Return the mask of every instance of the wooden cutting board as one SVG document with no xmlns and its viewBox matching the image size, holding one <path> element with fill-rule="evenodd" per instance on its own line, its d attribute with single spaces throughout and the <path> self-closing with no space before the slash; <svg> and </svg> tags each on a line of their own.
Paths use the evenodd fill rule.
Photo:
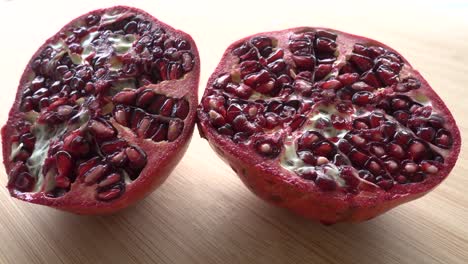
<svg viewBox="0 0 468 264">
<path fill-rule="evenodd" d="M 77 216 L 44 207 L 27 204 L 10 198 L 5 188 L 0 188 L 0 263 L 7 263 L 468 263 L 468 177 L 468 155 L 463 147 L 456 167 L 448 179 L 438 188 L 423 198 L 397 208 L 378 218 L 361 224 L 340 224 L 328 227 L 313 223 L 264 203 L 248 191 L 227 165 L 214 155 L 208 144 L 195 133 L 187 153 L 165 184 L 146 199 L 135 206 L 115 215 L 103 217 L 89 217 Z M 298 26 L 325 26 L 377 39 L 397 49 L 422 73 L 448 105 L 458 122 L 465 142 L 468 138 L 468 4 L 461 1 L 425 1 L 419 4 L 408 1 L 387 1 L 380 3 L 373 1 L 313 1 L 204 1 L 75 1 L 71 3 L 48 1 L 4 1 L 0 2 L 0 69 L 2 94 L 0 98 L 0 122 L 4 123 L 15 93 L 19 78 L 29 58 L 40 44 L 71 19 L 92 9 L 109 6 L 117 2 L 142 8 L 164 21 L 191 34 L 197 42 L 202 60 L 201 93 L 209 75 L 216 65 L 224 49 L 235 40 L 254 33 Z M 5 186 L 7 177 L 2 168 L 0 179 L 0 185 Z"/>
</svg>

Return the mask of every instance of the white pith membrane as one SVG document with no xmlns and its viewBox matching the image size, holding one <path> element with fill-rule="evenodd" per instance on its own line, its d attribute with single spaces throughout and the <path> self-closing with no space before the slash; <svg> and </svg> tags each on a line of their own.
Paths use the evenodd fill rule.
<svg viewBox="0 0 468 264">
<path fill-rule="evenodd" d="M 154 26 L 152 21 L 147 19 L 144 15 L 130 11 L 108 9 L 103 15 L 93 14 L 89 15 L 100 17 L 100 21 L 88 27 L 85 16 L 79 19 L 58 38 L 47 46 L 42 52 L 48 49 L 52 57 L 47 65 L 48 68 L 57 66 L 67 54 L 72 62 L 70 66 L 74 73 L 77 66 L 84 65 L 91 67 L 93 76 L 86 82 L 96 84 L 103 79 L 95 74 L 105 66 L 94 66 L 93 58 L 102 58 L 106 59 L 106 81 L 111 83 L 102 91 L 86 93 L 83 84 L 81 96 L 75 99 L 70 108 L 73 114 L 66 119 L 54 124 L 44 119 L 43 109 L 47 109 L 48 105 L 43 108 L 39 103 L 24 113 L 24 120 L 30 124 L 29 132 L 35 136 L 34 148 L 25 162 L 28 173 L 34 178 L 34 186 L 25 192 L 43 192 L 52 198 L 64 195 L 78 179 L 70 179 L 71 183 L 67 188 L 57 187 L 56 180 L 58 173 L 58 166 L 49 166 L 47 172 L 44 168 L 46 160 L 53 158 L 56 153 L 51 153 L 51 144 L 61 144 L 66 137 L 76 132 L 82 133 L 89 144 L 89 155 L 82 157 L 72 155 L 73 165 L 71 173 L 76 177 L 78 166 L 96 157 L 101 157 L 98 165 L 104 163 L 111 167 L 98 179 L 91 183 L 99 194 L 106 198 L 98 199 L 107 201 L 120 197 L 116 192 L 124 192 L 125 186 L 135 181 L 146 164 L 146 153 L 118 133 L 117 126 L 122 130 L 127 130 L 137 137 L 143 138 L 146 144 L 156 144 L 175 140 L 182 132 L 187 114 L 182 107 L 189 104 L 186 99 L 167 96 L 154 90 L 143 89 L 149 84 L 185 78 L 186 74 L 193 68 L 193 54 L 191 67 L 186 69 L 182 62 L 170 61 L 169 66 L 179 63 L 178 70 L 182 69 L 182 73 L 152 65 L 150 71 L 160 71 L 151 80 L 138 84 L 137 76 L 122 76 L 124 68 L 123 57 L 141 58 L 142 54 L 152 57 L 151 49 L 159 44 L 149 43 L 142 52 L 136 53 L 135 46 L 139 40 L 156 27 L 149 28 L 145 25 Z M 111 166 L 108 159 L 116 153 L 106 154 L 99 149 L 107 142 L 123 140 L 128 144 L 118 151 L 125 154 L 125 163 L 129 158 L 130 153 L 139 158 L 144 157 L 145 162 L 143 167 L 135 168 Z M 89 128 L 91 119 L 104 118 L 104 123 L 112 126 L 114 135 L 112 139 L 98 139 Z M 160 108 L 149 111 L 140 105 L 136 105 L 135 100 L 149 91 L 152 93 L 146 103 L 146 107 L 151 107 L 157 97 L 171 106 L 169 116 Z M 28 76 L 28 81 L 23 85 L 25 90 L 33 86 L 34 79 L 43 74 L 50 83 L 60 81 L 61 86 L 71 84 L 64 81 L 64 77 L 56 77 L 57 72 L 49 75 L 31 70 Z M 72 46 L 76 43 L 67 44 L 67 39 L 74 34 L 74 30 L 79 30 L 82 26 L 86 27 L 86 34 L 80 37 L 78 43 L 82 50 L 74 53 Z M 151 119 L 150 125 L 160 127 L 155 133 L 167 133 L 156 139 L 142 132 L 149 133 L 150 127 L 141 128 L 143 118 L 155 118 L 159 123 Z M 146 29 L 141 33 L 136 30 L 131 34 L 125 34 L 123 26 L 134 21 L 138 23 L 143 22 Z M 12 142 L 10 160 L 14 162 L 26 145 L 21 142 Z M 115 101 L 115 95 L 129 91 L 133 94 L 133 104 Z M 126 111 L 128 117 L 124 125 L 115 119 L 116 106 L 122 107 Z M 122 176 L 119 180 L 103 187 L 98 185 L 108 179 L 113 171 Z M 183 39 L 177 39 L 162 28 L 157 27 L 167 41 L 186 41 Z M 188 48 L 182 47 L 175 51 L 183 54 L 192 52 L 189 42 Z M 109 30 L 107 26 L 124 22 L 122 28 Z M 140 110 L 144 112 L 134 126 L 135 112 Z M 88 177 L 95 167 L 91 167 L 83 176 Z M 68 99 L 64 106 L 68 106 L 71 92 L 65 95 Z M 167 47 L 163 46 L 162 50 L 176 47 L 172 46 Z M 95 111 L 98 103 L 100 112 Z M 23 99 L 21 108 L 26 104 Z M 132 177 L 127 170 L 132 170 Z M 108 35 L 98 40 L 104 34 Z"/>
<path fill-rule="evenodd" d="M 377 69 L 383 71 L 375 61 L 382 57 L 394 55 L 393 51 L 384 49 L 380 55 L 372 58 L 372 66 L 369 70 L 361 71 L 350 59 L 354 44 L 361 44 L 366 47 L 381 48 L 375 43 L 357 43 L 341 42 L 339 33 L 336 40 L 338 46 L 333 54 L 336 60 L 331 63 L 332 69 L 322 78 L 309 81 L 314 88 L 322 89 L 322 95 L 331 90 L 334 91 L 333 99 L 329 100 L 318 99 L 302 94 L 292 86 L 300 79 L 294 79 L 302 70 L 295 68 L 294 56 L 308 56 L 303 54 L 298 55 L 289 49 L 292 42 L 305 40 L 300 38 L 294 39 L 293 36 L 311 32 L 316 39 L 312 39 L 309 49 L 316 52 L 315 41 L 320 37 L 318 31 L 312 29 L 289 34 L 288 38 L 280 39 L 266 35 L 256 36 L 236 46 L 227 57 L 232 63 L 225 66 L 202 100 L 202 104 L 210 124 L 221 134 L 230 138 L 236 143 L 253 149 L 261 156 L 278 160 L 282 168 L 292 172 L 299 177 L 305 172 L 315 171 L 316 175 L 314 179 L 303 179 L 312 182 L 319 178 L 325 178 L 334 182 L 338 188 L 346 189 L 354 193 L 371 188 L 381 188 L 388 191 L 395 184 L 408 184 L 425 180 L 416 178 L 415 173 L 425 174 L 425 178 L 437 173 L 444 165 L 443 160 L 450 153 L 451 145 L 443 148 L 435 145 L 435 135 L 431 141 L 423 140 L 410 127 L 405 125 L 392 116 L 401 109 L 390 107 L 390 113 L 384 109 L 375 106 L 379 101 L 375 102 L 370 108 L 368 104 L 361 106 L 353 103 L 351 112 L 340 112 L 336 106 L 343 101 L 336 94 L 339 90 L 350 87 L 358 81 L 369 85 L 362 77 L 369 72 L 378 77 L 379 86 L 373 86 L 372 95 L 380 100 L 392 100 L 401 96 L 409 96 L 408 113 L 416 115 L 409 110 L 410 106 L 421 109 L 428 108 L 431 112 L 430 116 L 424 116 L 427 120 L 431 117 L 438 117 L 438 111 L 419 87 L 397 92 L 397 86 L 404 80 L 414 79 L 411 68 L 400 60 L 399 72 L 395 72 L 397 83 L 385 84 L 384 77 L 377 76 Z M 398 166 L 403 166 L 399 172 L 391 174 L 385 167 L 383 161 L 394 157 L 385 155 L 375 156 L 366 146 L 365 150 L 353 144 L 353 149 L 362 152 L 368 156 L 368 160 L 377 159 L 381 170 L 374 178 L 386 176 L 380 181 L 390 181 L 379 186 L 378 182 L 363 179 L 359 174 L 360 170 L 368 170 L 362 165 L 357 165 L 350 161 L 349 156 L 338 148 L 338 142 L 351 132 L 361 131 L 353 127 L 353 121 L 366 118 L 375 113 L 383 115 L 380 125 L 389 122 L 396 124 L 396 132 L 404 131 L 412 137 L 405 147 L 412 147 L 411 153 L 396 160 Z M 250 126 L 258 121 L 257 111 L 243 110 L 251 105 L 263 105 L 264 109 L 258 116 L 268 113 L 269 104 L 274 101 L 281 101 L 284 105 L 296 99 L 304 103 L 301 107 L 308 104 L 312 110 L 297 110 L 291 119 L 270 129 L 261 125 L 260 132 L 249 132 Z M 298 156 L 298 143 L 302 135 L 313 131 L 319 132 L 325 139 L 336 147 L 335 158 L 338 154 L 346 160 L 346 164 L 336 165 L 333 159 L 314 154 L 317 162 L 312 166 Z M 262 92 L 255 89 L 266 89 L 267 81 L 256 81 L 262 71 L 266 71 L 277 80 L 284 74 L 288 74 L 291 81 L 277 92 L 272 93 L 280 93 L 291 86 L 292 92 L 284 96 Z M 349 85 L 341 83 L 341 88 L 322 88 L 321 85 L 342 75 L 341 69 L 350 64 L 360 77 Z M 230 117 L 229 109 L 234 103 L 241 109 L 238 115 L 246 116 L 247 121 L 243 121 L 248 129 L 235 127 L 240 126 L 237 117 Z M 273 154 L 274 144 L 264 143 L 266 139 L 273 139 L 282 136 L 281 149 L 277 156 Z M 355 185 L 350 187 L 341 174 L 344 168 L 351 170 Z M 332 125 L 333 116 L 345 120 L 349 127 L 338 129 Z M 294 122 L 294 118 L 302 114 L 306 118 L 296 130 L 288 127 Z M 272 65 L 283 61 L 292 68 L 275 71 Z M 387 144 L 394 143 L 366 139 L 365 144 L 377 143 Z M 256 44 L 262 42 L 261 38 L 267 38 L 271 40 L 272 45 Z M 270 60 L 279 49 L 283 49 L 284 55 Z M 445 122 L 440 128 L 435 127 L 437 133 L 443 130 L 449 131 Z M 318 57 L 314 57 L 315 71 L 320 64 Z M 401 180 L 405 164 L 408 165 L 404 180 Z M 430 158 L 442 158 L 442 162 L 436 163 Z M 253 91 L 245 92 L 245 86 L 250 87 Z M 328 59 L 323 54 L 313 55 Z M 331 124 L 323 127 L 319 122 Z M 242 66 L 247 73 L 242 76 Z M 265 55 L 261 53 L 272 47 Z M 259 67 L 255 71 L 248 68 Z M 422 160 L 421 156 L 430 157 Z M 431 127 L 427 121 L 425 126 Z M 426 162 L 423 167 L 420 162 Z M 361 136 L 356 139 L 364 140 Z M 375 129 L 369 126 L 368 130 Z M 427 143 L 427 148 L 422 144 Z M 414 182 L 409 178 L 414 177 Z M 356 90 L 352 95 L 360 91 Z M 360 183 L 356 184 L 357 179 Z"/>
</svg>

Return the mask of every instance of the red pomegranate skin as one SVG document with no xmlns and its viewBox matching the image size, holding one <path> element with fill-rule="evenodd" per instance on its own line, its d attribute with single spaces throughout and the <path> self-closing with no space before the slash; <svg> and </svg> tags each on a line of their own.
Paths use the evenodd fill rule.
<svg viewBox="0 0 468 264">
<path fill-rule="evenodd" d="M 399 205 L 421 197 L 431 191 L 447 177 L 456 163 L 461 144 L 460 132 L 452 115 L 442 100 L 434 91 L 418 71 L 412 68 L 408 61 L 396 51 L 387 45 L 371 39 L 327 28 L 298 27 L 284 30 L 255 34 L 239 40 L 235 42 L 227 48 L 218 65 L 209 79 L 201 103 L 198 108 L 198 126 L 201 137 L 205 138 L 218 155 L 233 169 L 247 187 L 260 198 L 276 206 L 287 209 L 306 218 L 326 224 L 333 224 L 339 222 L 359 222 L 371 219 Z M 445 122 L 443 127 L 450 131 L 453 142 L 449 148 L 444 150 L 442 154 L 444 162 L 438 165 L 438 172 L 428 176 L 421 182 L 402 184 L 395 183 L 389 190 L 384 190 L 375 185 L 366 185 L 361 178 L 360 192 L 355 193 L 347 191 L 346 188 L 337 188 L 331 191 L 320 189 L 314 182 L 300 177 L 293 171 L 287 169 L 280 164 L 280 159 L 285 157 L 284 145 L 276 158 L 266 158 L 253 150 L 254 139 L 245 143 L 235 143 L 232 138 L 219 133 L 210 118 L 204 100 L 216 92 L 213 86 L 219 77 L 227 73 L 233 76 L 239 74 L 239 57 L 232 52 L 255 37 L 265 36 L 274 39 L 273 43 L 277 42 L 276 48 L 284 48 L 284 60 L 292 66 L 291 52 L 288 48 L 288 42 L 292 33 L 324 31 L 338 35 L 336 42 L 339 56 L 349 56 L 355 42 L 383 48 L 398 55 L 402 60 L 403 67 L 399 75 L 411 76 L 420 80 L 420 88 L 409 92 L 411 98 L 415 91 L 425 96 L 430 100 L 435 112 L 444 118 Z M 289 123 L 278 129 L 288 131 L 281 134 L 283 138 L 291 133 L 288 129 Z M 224 97 L 237 97 L 233 94 Z M 227 101 L 225 109 L 230 105 Z M 308 107 L 315 108 L 314 104 Z"/>
<path fill-rule="evenodd" d="M 13 138 L 18 136 L 17 125 L 19 120 L 25 120 L 26 112 L 21 109 L 23 86 L 31 81 L 32 65 L 34 61 L 47 46 L 60 40 L 60 33 L 65 32 L 75 25 L 83 24 L 86 18 L 96 14 L 102 18 L 105 15 L 119 17 L 114 21 L 120 21 L 126 18 L 135 16 L 142 21 L 149 21 L 153 29 L 158 28 L 164 30 L 168 38 L 186 41 L 193 59 L 191 69 L 176 79 L 171 79 L 168 72 L 165 80 L 158 80 L 137 86 L 135 90 L 141 93 L 147 90 L 152 90 L 156 95 L 163 94 L 174 100 L 185 100 L 189 105 L 188 112 L 183 120 L 183 130 L 169 142 L 167 138 L 157 142 L 147 138 L 141 138 L 132 129 L 119 124 L 113 117 L 107 118 L 117 132 L 115 139 L 125 140 L 129 145 L 141 149 L 146 155 L 146 166 L 136 175 L 136 179 L 126 182 L 122 179 L 120 184 L 124 185 L 124 191 L 109 200 L 103 200 L 97 199 L 97 183 L 85 184 L 83 178 L 77 177 L 70 185 L 69 189 L 60 195 L 48 193 L 45 186 L 35 185 L 34 190 L 22 191 L 15 188 L 11 178 L 7 186 L 12 197 L 31 203 L 43 205 L 78 214 L 84 214 L 88 215 L 113 213 L 131 205 L 147 196 L 164 182 L 184 155 L 191 139 L 195 123 L 197 98 L 200 70 L 200 61 L 196 44 L 189 34 L 165 24 L 143 10 L 126 6 L 115 6 L 108 8 L 94 10 L 73 20 L 45 42 L 32 57 L 28 63 L 21 77 L 15 99 L 9 113 L 9 117 L 2 129 L 2 146 L 5 168 L 8 175 L 16 163 L 11 158 Z M 74 170 L 87 159 L 75 160 Z M 112 96 L 106 93 L 107 99 L 111 100 Z M 135 79 L 141 77 L 136 74 Z M 104 107 L 100 103 L 99 108 Z M 37 179 L 38 175 L 32 175 Z M 96 66 L 95 71 L 100 69 Z"/>
</svg>

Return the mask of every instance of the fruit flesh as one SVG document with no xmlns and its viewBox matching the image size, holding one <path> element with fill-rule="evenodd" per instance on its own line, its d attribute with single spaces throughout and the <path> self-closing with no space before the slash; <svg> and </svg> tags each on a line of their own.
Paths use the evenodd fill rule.
<svg viewBox="0 0 468 264">
<path fill-rule="evenodd" d="M 460 136 L 454 120 L 447 108 L 419 73 L 396 51 L 377 41 L 326 28 L 296 28 L 287 30 L 257 34 L 235 42 L 227 50 L 209 81 L 198 111 L 200 133 L 207 138 L 219 155 L 229 163 L 248 187 L 262 198 L 307 217 L 328 223 L 366 220 L 386 211 L 399 204 L 420 197 L 438 185 L 448 174 L 454 165 L 460 149 Z"/>
<path fill-rule="evenodd" d="M 93 11 L 72 21 L 46 42 L 35 54 L 26 68 L 20 82 L 16 99 L 6 125 L 2 128 L 4 163 L 9 176 L 8 187 L 12 196 L 29 202 L 47 205 L 72 212 L 88 214 L 113 212 L 123 208 L 142 198 L 163 182 L 184 154 L 193 131 L 200 65 L 196 46 L 190 36 L 157 20 L 142 10 L 121 6 Z"/>
</svg>

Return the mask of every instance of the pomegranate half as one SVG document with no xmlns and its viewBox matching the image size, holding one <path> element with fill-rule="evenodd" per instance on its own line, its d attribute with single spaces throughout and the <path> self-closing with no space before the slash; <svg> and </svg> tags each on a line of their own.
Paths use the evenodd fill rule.
<svg viewBox="0 0 468 264">
<path fill-rule="evenodd" d="M 446 178 L 456 162 L 461 143 L 460 134 L 454 119 L 443 102 L 417 70 L 413 69 L 407 60 L 395 50 L 377 41 L 326 28 L 303 27 L 253 35 L 235 42 L 226 51 L 209 81 L 198 109 L 199 129 L 202 136 L 206 137 L 217 153 L 231 166 L 248 188 L 261 198 L 278 206 L 287 208 L 303 216 L 329 224 L 344 221 L 356 222 L 372 218 L 400 204 L 423 196 Z"/>
<path fill-rule="evenodd" d="M 195 122 L 200 61 L 196 45 L 190 36 L 163 23 L 142 10 L 123 6 L 116 6 L 111 8 L 96 10 L 75 19 L 44 43 L 32 57 L 22 75 L 14 103 L 10 111 L 8 120 L 2 131 L 4 165 L 9 176 L 8 188 L 12 196 L 28 202 L 45 205 L 81 214 L 93 214 L 110 213 L 126 207 L 147 195 L 164 181 L 184 154 L 191 137 Z"/>
</svg>

